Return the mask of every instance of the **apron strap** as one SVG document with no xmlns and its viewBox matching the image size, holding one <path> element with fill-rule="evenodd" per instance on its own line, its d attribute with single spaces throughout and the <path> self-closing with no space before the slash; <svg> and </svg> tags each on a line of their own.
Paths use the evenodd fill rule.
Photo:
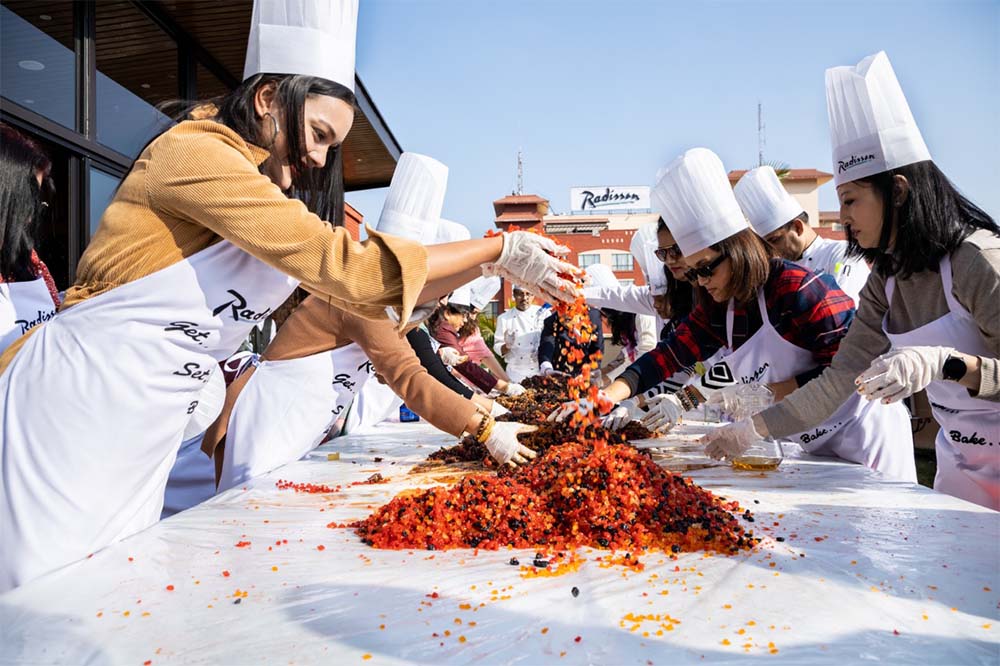
<svg viewBox="0 0 1000 666">
<path fill-rule="evenodd" d="M 959 303 L 953 294 L 953 280 L 952 269 L 949 255 L 945 255 L 941 260 L 939 269 L 945 298 L 950 311 L 960 317 L 965 319 L 972 320 L 973 318 L 966 308 Z"/>
<path fill-rule="evenodd" d="M 733 343 L 734 313 L 734 299 L 731 298 L 728 303 L 727 308 L 726 320 L 727 342 L 728 347 L 731 352 L 734 348 Z"/>
</svg>

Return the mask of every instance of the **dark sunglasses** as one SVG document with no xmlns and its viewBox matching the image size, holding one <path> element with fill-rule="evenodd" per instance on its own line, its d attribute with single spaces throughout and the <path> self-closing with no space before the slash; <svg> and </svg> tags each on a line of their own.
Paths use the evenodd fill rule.
<svg viewBox="0 0 1000 666">
<path fill-rule="evenodd" d="M 667 248 L 659 248 L 655 251 L 655 255 L 661 262 L 665 262 L 669 259 L 678 260 L 683 256 L 678 245 L 675 244 Z"/>
<path fill-rule="evenodd" d="M 685 272 L 685 278 L 690 282 L 696 282 L 700 276 L 707 279 L 712 277 L 716 268 L 728 257 L 724 254 L 721 254 L 709 263 L 695 268 L 690 269 Z"/>
</svg>

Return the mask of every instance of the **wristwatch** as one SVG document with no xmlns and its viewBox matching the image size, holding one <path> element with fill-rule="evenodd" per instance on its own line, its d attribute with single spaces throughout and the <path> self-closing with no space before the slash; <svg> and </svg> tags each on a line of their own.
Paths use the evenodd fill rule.
<svg viewBox="0 0 1000 666">
<path fill-rule="evenodd" d="M 942 367 L 942 375 L 945 380 L 956 381 L 960 381 L 965 375 L 967 371 L 967 365 L 963 358 L 952 355 L 949 355 Z"/>
</svg>

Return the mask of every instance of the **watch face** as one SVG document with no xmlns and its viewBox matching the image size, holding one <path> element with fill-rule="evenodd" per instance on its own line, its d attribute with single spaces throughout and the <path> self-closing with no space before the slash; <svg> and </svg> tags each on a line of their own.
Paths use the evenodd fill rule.
<svg viewBox="0 0 1000 666">
<path fill-rule="evenodd" d="M 950 355 L 943 365 L 943 376 L 945 380 L 957 381 L 961 379 L 965 376 L 967 369 L 966 362 L 962 359 Z"/>
</svg>

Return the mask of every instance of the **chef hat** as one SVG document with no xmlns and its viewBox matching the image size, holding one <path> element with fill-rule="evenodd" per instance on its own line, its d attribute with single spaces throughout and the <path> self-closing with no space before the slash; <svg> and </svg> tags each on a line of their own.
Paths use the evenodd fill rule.
<svg viewBox="0 0 1000 666">
<path fill-rule="evenodd" d="M 471 234 L 465 226 L 453 221 L 441 217 L 438 221 L 436 237 L 433 242 L 438 244 L 471 240 Z"/>
<path fill-rule="evenodd" d="M 760 166 L 748 172 L 739 180 L 734 189 L 735 197 L 756 233 L 762 237 L 766 236 L 804 212 L 803 206 L 783 187 L 772 166 Z"/>
<path fill-rule="evenodd" d="M 448 301 L 449 304 L 471 307 L 473 298 L 472 297 L 471 283 L 468 283 L 457 288 L 450 294 Z"/>
<path fill-rule="evenodd" d="M 618 288 L 620 285 L 612 270 L 606 265 L 597 263 L 587 266 L 585 270 L 590 280 L 590 286 L 605 288 Z"/>
<path fill-rule="evenodd" d="M 448 168 L 440 162 L 430 157 L 406 151 L 401 156 L 395 169 L 377 227 L 379 232 L 403 237 L 426 245 L 434 243 L 438 233 L 438 226 L 447 184 Z"/>
<path fill-rule="evenodd" d="M 254 0 L 243 80 L 260 73 L 316 76 L 340 84 L 353 91 L 355 86 L 355 50 L 358 0 Z"/>
<path fill-rule="evenodd" d="M 633 235 L 630 246 L 630 251 L 639 266 L 647 284 L 654 295 L 661 295 L 667 292 L 667 281 L 664 269 L 664 264 L 657 258 L 655 253 L 659 245 L 657 233 L 658 223 L 654 222 L 640 226 Z"/>
<path fill-rule="evenodd" d="M 736 199 L 723 164 L 716 154 L 705 148 L 694 148 L 687 151 L 665 167 L 661 178 L 652 190 L 653 207 L 665 221 L 683 255 L 689 256 L 731 236 L 749 227 Z"/>
<path fill-rule="evenodd" d="M 841 184 L 910 164 L 931 159 L 930 155 L 888 58 L 884 51 L 861 60 L 856 67 L 842 66 L 826 70 L 826 95 L 832 147 L 835 185 Z"/>
<path fill-rule="evenodd" d="M 468 286 L 471 293 L 470 298 L 470 305 L 477 310 L 483 310 L 501 288 L 501 278 L 497 276 L 491 277 L 479 277 L 472 281 Z"/>
</svg>

